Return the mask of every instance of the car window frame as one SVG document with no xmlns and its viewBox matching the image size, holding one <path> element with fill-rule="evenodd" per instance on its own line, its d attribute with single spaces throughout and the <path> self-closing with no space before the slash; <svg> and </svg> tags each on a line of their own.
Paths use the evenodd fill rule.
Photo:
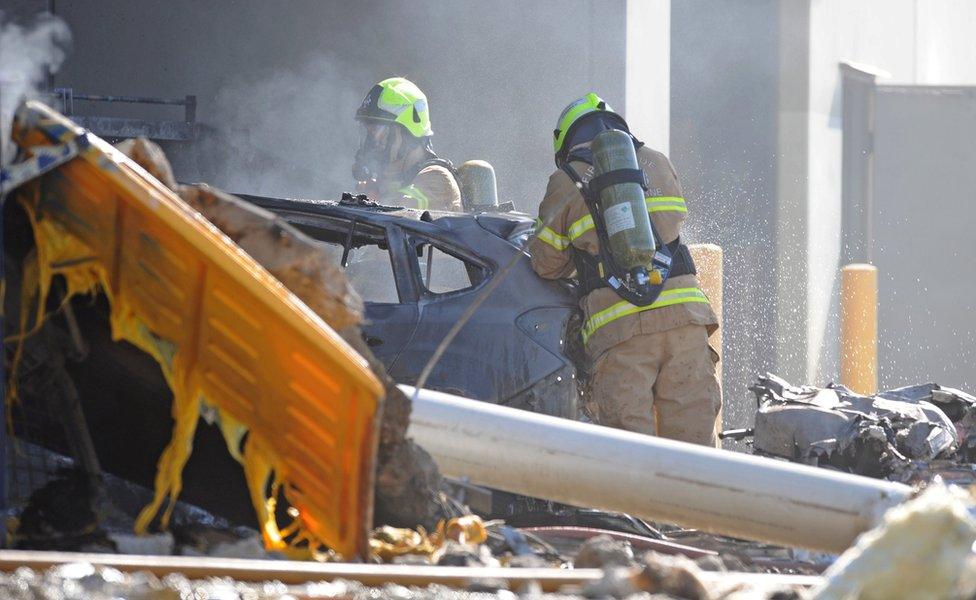
<svg viewBox="0 0 976 600">
<path fill-rule="evenodd" d="M 413 282 L 421 297 L 428 300 L 449 298 L 470 293 L 481 288 L 492 278 L 494 270 L 489 262 L 467 250 L 428 233 L 416 230 L 410 230 L 406 236 L 406 254 L 411 263 L 413 274 Z M 466 263 L 470 263 L 481 269 L 484 275 L 479 282 L 460 289 L 440 293 L 430 291 L 424 282 L 424 277 L 417 250 L 418 246 L 429 243 L 440 251 Z"/>
<path fill-rule="evenodd" d="M 345 273 L 346 267 L 342 263 L 348 260 L 348 255 L 357 248 L 373 245 L 387 253 L 399 302 L 378 302 L 364 300 L 364 303 L 377 306 L 393 306 L 418 303 L 419 292 L 413 284 L 411 267 L 403 256 L 407 254 L 403 232 L 398 227 L 387 224 L 378 224 L 357 216 L 310 215 L 299 212 L 289 212 L 285 218 L 287 222 L 298 228 L 320 244 L 334 245 L 343 251 L 337 266 Z M 327 241 L 309 232 L 308 229 L 317 229 L 334 235 L 339 241 Z M 386 248 L 377 240 L 378 236 L 377 231 L 382 232 Z M 368 229 L 361 232 L 355 229 L 361 226 Z M 364 240 L 363 243 L 353 243 L 358 238 Z"/>
</svg>

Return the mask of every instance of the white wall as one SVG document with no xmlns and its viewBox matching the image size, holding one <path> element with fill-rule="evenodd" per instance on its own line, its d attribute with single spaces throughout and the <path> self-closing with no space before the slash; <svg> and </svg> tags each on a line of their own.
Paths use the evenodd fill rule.
<svg viewBox="0 0 976 600">
<path fill-rule="evenodd" d="M 976 83 L 976 3 L 972 0 L 915 0 L 916 14 L 916 39 L 915 84 L 961 84 L 966 85 Z"/>
<path fill-rule="evenodd" d="M 670 0 L 627 0 L 626 11 L 626 118 L 631 128 L 642 141 L 653 148 L 669 155 L 670 117 Z"/>
<path fill-rule="evenodd" d="M 807 381 L 824 383 L 837 377 L 836 301 L 841 241 L 841 186 L 842 134 L 841 80 L 838 65 L 841 61 L 864 63 L 890 73 L 890 79 L 879 79 L 879 83 L 934 84 L 976 84 L 976 0 L 810 0 L 810 18 L 807 191 Z"/>
</svg>

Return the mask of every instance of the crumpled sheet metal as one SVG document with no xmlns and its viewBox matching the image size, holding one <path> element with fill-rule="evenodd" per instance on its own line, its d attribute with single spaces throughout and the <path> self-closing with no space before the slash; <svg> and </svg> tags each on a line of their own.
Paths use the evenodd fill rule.
<svg viewBox="0 0 976 600">
<path fill-rule="evenodd" d="M 756 394 L 759 407 L 755 419 L 754 448 L 758 452 L 813 464 L 825 464 L 868 475 L 884 476 L 899 466 L 906 466 L 912 461 L 927 461 L 952 455 L 960 445 L 960 434 L 956 425 L 943 410 L 931 400 L 938 397 L 948 406 L 947 395 L 938 396 L 939 387 L 934 384 L 884 392 L 875 396 L 860 396 L 841 386 L 831 386 L 822 389 L 808 386 L 794 386 L 772 375 L 766 375 L 750 388 Z"/>
<path fill-rule="evenodd" d="M 65 276 L 69 296 L 104 292 L 110 301 L 113 338 L 131 342 L 157 360 L 173 393 L 174 434 L 158 463 L 155 500 L 142 513 L 136 528 L 143 532 L 168 500 L 161 522 L 164 527 L 181 488 L 181 471 L 191 452 L 192 439 L 203 405 L 216 407 L 224 433 L 233 432 L 238 443 L 245 428 L 250 431 L 240 457 L 267 547 L 280 550 L 326 545 L 346 556 L 364 556 L 371 513 L 378 409 L 383 390 L 364 360 L 289 290 L 197 212 L 115 148 L 88 133 L 91 145 L 77 158 L 21 189 L 17 195 L 32 221 L 37 245 L 41 307 L 55 275 Z M 80 128 L 40 103 L 23 104 L 14 122 L 14 140 L 23 148 L 63 143 L 85 134 Z M 275 520 L 275 502 L 280 491 L 297 510 L 296 521 L 282 531 Z"/>
</svg>

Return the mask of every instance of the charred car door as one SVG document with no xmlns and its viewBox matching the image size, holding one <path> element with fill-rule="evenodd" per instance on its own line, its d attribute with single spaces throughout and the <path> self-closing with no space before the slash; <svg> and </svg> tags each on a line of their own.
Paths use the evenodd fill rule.
<svg viewBox="0 0 976 600">
<path fill-rule="evenodd" d="M 368 213 L 340 217 L 310 212 L 285 211 L 275 210 L 290 223 L 322 243 L 322 249 L 344 268 L 354 288 L 364 301 L 364 318 L 362 329 L 364 339 L 378 359 L 388 366 L 394 365 L 414 333 L 418 323 L 417 288 L 411 277 L 404 250 L 405 244 L 403 233 L 397 228 L 373 222 Z"/>
<path fill-rule="evenodd" d="M 426 387 L 494 403 L 569 418 L 576 418 L 576 370 L 567 347 L 579 325 L 575 294 L 564 283 L 538 278 L 522 251 L 524 238 L 532 232 L 532 219 L 516 215 L 430 214 L 371 204 L 354 204 L 241 196 L 276 213 L 321 243 L 346 268 L 351 283 L 365 301 L 364 339 L 395 380 L 413 384 L 448 333 L 505 264 L 519 258 L 462 328 L 431 372 Z"/>
<path fill-rule="evenodd" d="M 385 227 L 385 242 L 377 245 L 366 245 L 350 250 L 347 260 L 343 263 L 350 281 L 364 301 L 364 320 L 361 328 L 364 339 L 376 357 L 389 367 L 395 365 L 406 346 L 415 333 L 419 318 L 416 287 L 410 276 L 403 249 L 405 243 L 402 232 L 397 227 Z"/>
<path fill-rule="evenodd" d="M 575 369 L 560 349 L 568 320 L 575 310 L 571 296 L 564 299 L 556 285 L 536 277 L 526 259 L 518 262 L 459 332 L 433 369 L 426 387 L 477 399 L 559 416 L 576 417 Z M 447 217 L 430 224 L 420 223 L 404 228 L 410 261 L 419 293 L 419 324 L 416 332 L 390 373 L 398 381 L 413 383 L 448 332 L 504 264 L 520 252 L 513 244 L 486 231 L 472 218 Z"/>
</svg>

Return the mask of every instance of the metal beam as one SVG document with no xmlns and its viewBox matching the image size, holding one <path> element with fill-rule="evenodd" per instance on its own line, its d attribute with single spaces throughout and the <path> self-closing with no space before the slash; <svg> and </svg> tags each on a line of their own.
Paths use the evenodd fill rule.
<svg viewBox="0 0 976 600">
<path fill-rule="evenodd" d="M 502 490 L 582 506 L 618 511 L 647 519 L 675 523 L 725 535 L 834 552 L 846 550 L 859 534 L 873 527 L 886 510 L 908 498 L 911 488 L 905 485 L 627 432 L 498 406 L 446 394 L 400 386 L 414 398 L 409 435 L 432 454 L 444 474 Z"/>
</svg>

